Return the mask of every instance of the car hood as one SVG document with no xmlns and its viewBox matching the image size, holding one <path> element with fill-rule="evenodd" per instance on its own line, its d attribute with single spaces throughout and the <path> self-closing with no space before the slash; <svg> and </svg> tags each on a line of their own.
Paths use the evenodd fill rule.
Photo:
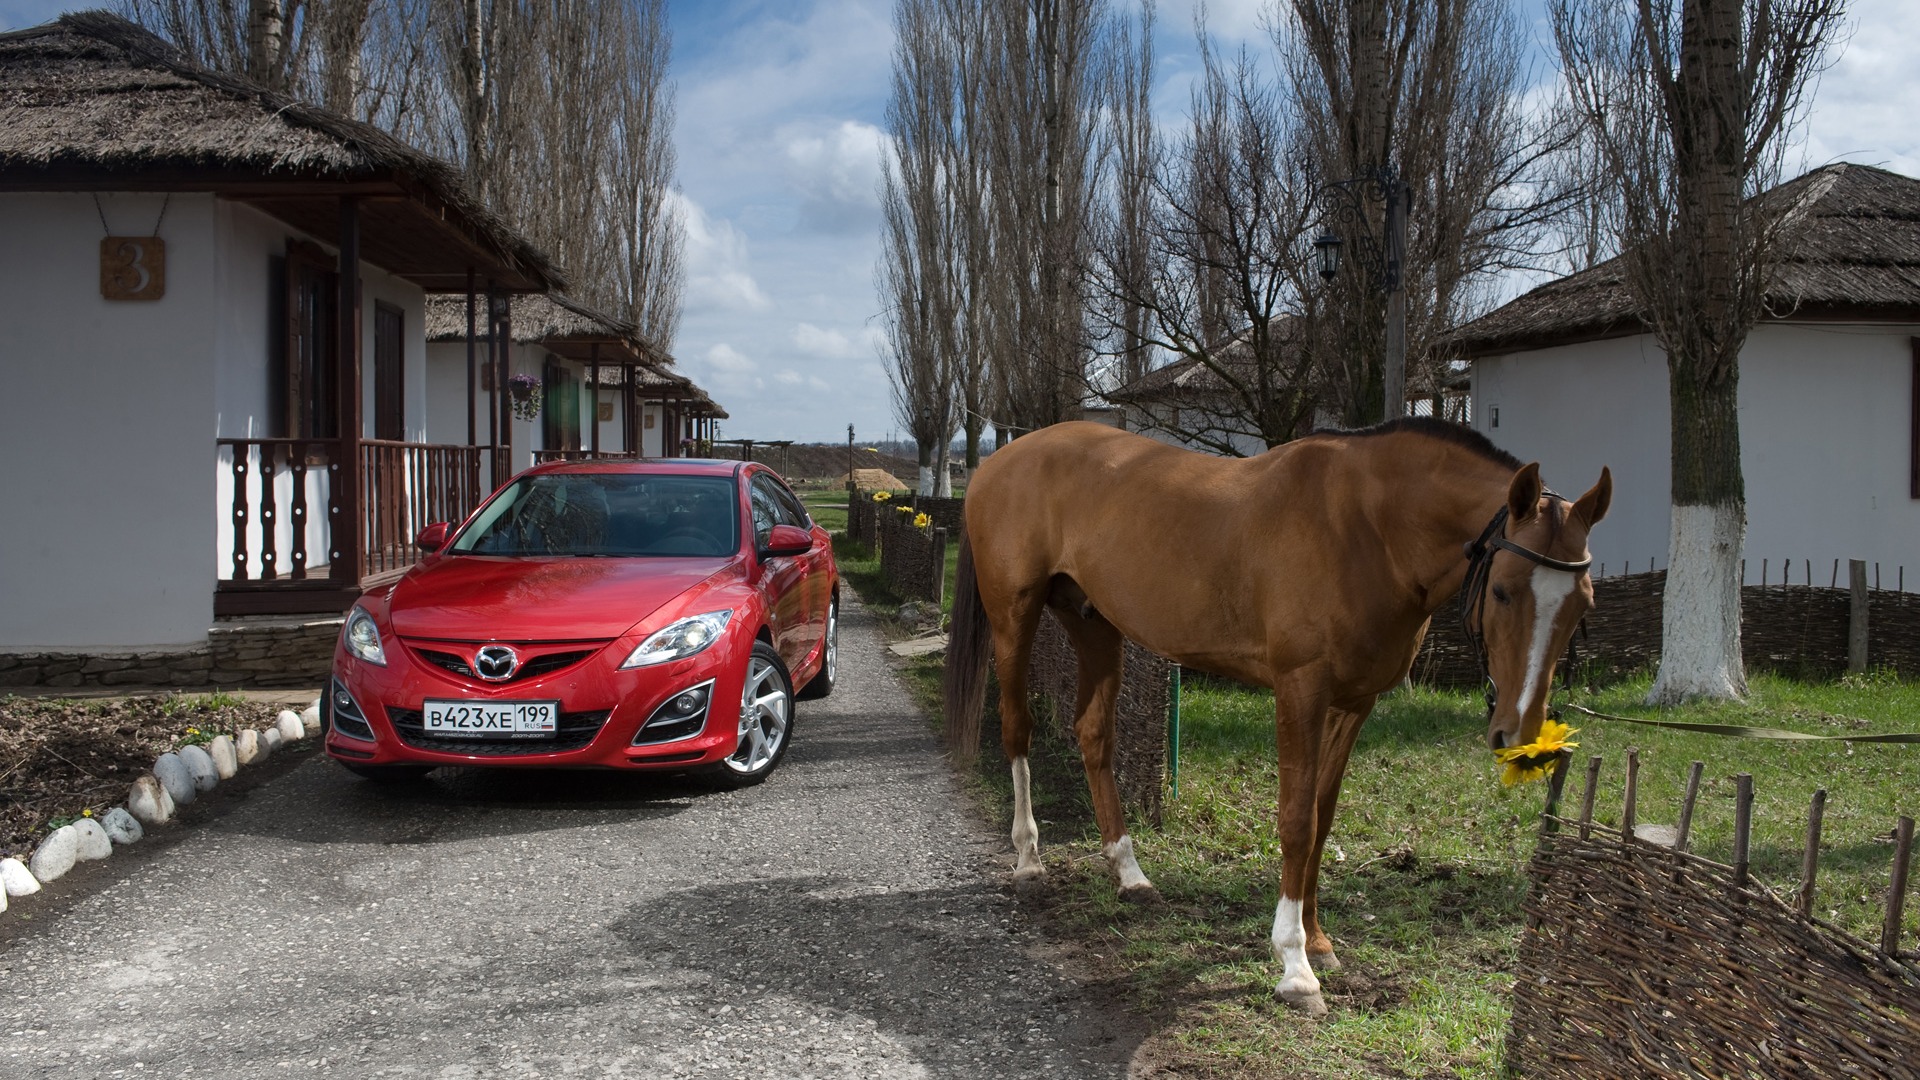
<svg viewBox="0 0 1920 1080">
<path fill-rule="evenodd" d="M 512 558 L 489 556 L 454 556 L 416 567 L 397 583 L 388 597 L 389 624 L 403 637 L 451 640 L 602 640 L 616 638 L 673 600 L 729 570 L 731 560 L 711 558 Z"/>
</svg>

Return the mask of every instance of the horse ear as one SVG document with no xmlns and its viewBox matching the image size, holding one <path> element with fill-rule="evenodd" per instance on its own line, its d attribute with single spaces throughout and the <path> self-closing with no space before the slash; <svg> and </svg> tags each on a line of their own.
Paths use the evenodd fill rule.
<svg viewBox="0 0 1920 1080">
<path fill-rule="evenodd" d="M 1583 522 L 1589 529 L 1606 515 L 1610 505 L 1612 490 L 1612 483 L 1609 469 L 1603 465 L 1601 476 L 1595 485 L 1575 502 L 1570 512 L 1570 516 Z"/>
<path fill-rule="evenodd" d="M 1515 474 L 1510 484 L 1507 502 L 1510 522 L 1521 524 L 1532 519 L 1537 512 L 1538 501 L 1543 493 L 1544 488 L 1539 476 L 1539 465 L 1536 461 L 1525 466 Z"/>
</svg>

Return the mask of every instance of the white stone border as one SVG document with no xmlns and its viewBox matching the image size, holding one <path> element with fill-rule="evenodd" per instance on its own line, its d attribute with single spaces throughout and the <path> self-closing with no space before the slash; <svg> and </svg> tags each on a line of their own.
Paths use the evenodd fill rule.
<svg viewBox="0 0 1920 1080">
<path fill-rule="evenodd" d="M 152 769 L 134 780 L 125 805 L 113 808 L 98 819 L 86 817 L 52 831 L 33 852 L 26 864 L 15 858 L 0 859 L 0 914 L 8 910 L 9 900 L 38 893 L 44 883 L 58 879 L 80 862 L 108 858 L 115 847 L 135 843 L 144 836 L 144 826 L 170 822 L 178 808 L 233 776 L 241 768 L 263 761 L 278 747 L 320 731 L 319 698 L 300 713 L 283 708 L 271 726 L 258 730 L 242 730 L 235 739 L 221 734 L 205 746 L 191 745 L 159 755 Z"/>
</svg>

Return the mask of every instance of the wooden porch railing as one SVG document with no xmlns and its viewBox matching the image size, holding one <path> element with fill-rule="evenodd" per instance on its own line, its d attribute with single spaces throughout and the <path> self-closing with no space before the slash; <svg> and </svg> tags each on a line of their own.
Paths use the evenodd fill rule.
<svg viewBox="0 0 1920 1080">
<path fill-rule="evenodd" d="M 419 530 L 431 522 L 459 522 L 478 505 L 491 488 L 483 487 L 483 463 L 488 447 L 422 444 L 383 440 L 365 440 L 361 445 L 361 489 L 364 502 L 361 533 L 364 571 L 368 577 L 410 566 L 418 556 L 413 541 Z"/>
<path fill-rule="evenodd" d="M 281 439 L 217 439 L 218 454 L 229 478 L 230 529 L 221 530 L 227 549 L 221 563 L 221 582 L 303 582 L 326 579 L 337 553 L 329 547 L 330 538 L 340 534 L 335 525 L 345 509 L 338 504 L 338 488 L 332 481 L 337 440 Z"/>
</svg>

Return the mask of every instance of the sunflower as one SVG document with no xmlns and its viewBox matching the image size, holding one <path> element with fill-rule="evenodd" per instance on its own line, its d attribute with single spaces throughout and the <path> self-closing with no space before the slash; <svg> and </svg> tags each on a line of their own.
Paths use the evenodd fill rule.
<svg viewBox="0 0 1920 1080">
<path fill-rule="evenodd" d="M 1548 775 L 1564 752 L 1579 745 L 1566 740 L 1578 730 L 1553 719 L 1542 720 L 1536 740 L 1528 744 L 1496 750 L 1496 759 L 1505 765 L 1501 780 L 1503 785 L 1510 786 L 1535 780 Z"/>
</svg>

